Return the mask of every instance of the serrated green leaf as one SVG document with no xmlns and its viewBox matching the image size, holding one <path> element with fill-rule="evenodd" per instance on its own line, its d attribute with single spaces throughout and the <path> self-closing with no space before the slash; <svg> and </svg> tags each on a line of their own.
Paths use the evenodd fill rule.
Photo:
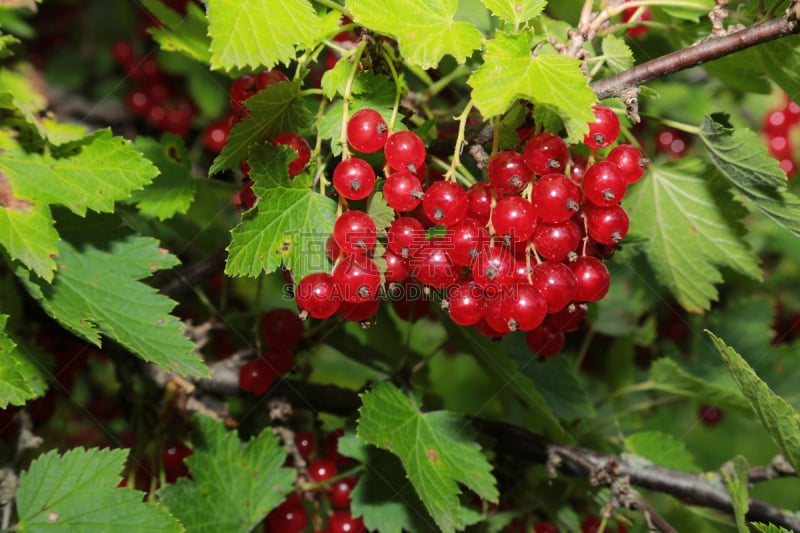
<svg viewBox="0 0 800 533">
<path fill-rule="evenodd" d="M 355 459 L 364 466 L 364 472 L 351 494 L 351 511 L 354 517 L 362 517 L 367 530 L 383 533 L 422 532 L 435 530 L 435 525 L 408 479 L 399 459 L 389 452 L 368 445 L 353 435 L 346 435 L 339 439 L 339 452 L 348 457 Z"/>
<path fill-rule="evenodd" d="M 17 99 L 20 105 L 31 112 L 39 112 L 45 110 L 48 104 L 47 99 L 41 92 L 36 90 L 32 81 L 35 77 L 35 73 L 32 66 L 25 64 L 19 64 L 12 69 L 6 68 L 0 69 L 0 93 L 7 93 Z"/>
<path fill-rule="evenodd" d="M 788 462 L 797 470 L 800 466 L 800 415 L 782 398 L 773 393 L 767 384 L 758 377 L 754 371 L 740 355 L 712 333 L 706 330 L 720 354 L 724 362 L 742 393 L 749 403 L 752 409 L 758 416 L 766 430 Z"/>
<path fill-rule="evenodd" d="M 179 137 L 171 134 L 163 134 L 159 142 L 152 138 L 142 136 L 138 137 L 135 143 L 135 147 L 157 166 L 160 173 L 150 185 L 132 195 L 131 201 L 137 204 L 142 214 L 164 220 L 173 216 L 178 213 L 186 213 L 193 201 L 195 189 L 194 178 L 191 168 L 191 159 L 184 143 Z"/>
<path fill-rule="evenodd" d="M 56 267 L 55 258 L 58 253 L 57 243 L 60 237 L 55 229 L 50 210 L 47 205 L 33 204 L 25 200 L 20 200 L 3 194 L 4 186 L 8 183 L 0 170 L 0 197 L 5 205 L 0 207 L 0 243 L 6 250 L 11 258 L 20 261 L 28 268 L 46 281 L 51 281 Z"/>
<path fill-rule="evenodd" d="M 502 19 L 506 22 L 517 25 L 528 21 L 540 15 L 546 5 L 546 0 L 481 0 L 484 5 L 495 15 Z"/>
<path fill-rule="evenodd" d="M 148 31 L 153 38 L 164 50 L 181 52 L 204 64 L 208 64 L 211 59 L 210 47 L 211 43 L 208 33 L 208 22 L 202 9 L 194 1 L 186 4 L 186 14 L 185 18 L 159 0 L 143 0 L 143 6 L 156 16 L 162 25 L 149 28 Z"/>
<path fill-rule="evenodd" d="M 355 22 L 376 32 L 388 35 L 397 39 L 401 54 L 407 62 L 423 69 L 435 68 L 446 54 L 453 56 L 458 63 L 464 63 L 474 50 L 481 46 L 482 35 L 471 23 L 454 20 L 458 4 L 458 0 L 430 0 L 424 3 L 413 0 L 347 0 L 344 5 L 352 14 Z"/>
<path fill-rule="evenodd" d="M 613 35 L 609 35 L 604 37 L 601 44 L 602 48 L 602 54 L 601 58 L 604 64 L 613 72 L 620 72 L 631 68 L 634 62 L 633 53 L 624 40 Z"/>
<path fill-rule="evenodd" d="M 34 398 L 34 393 L 19 370 L 17 361 L 20 355 L 17 350 L 17 344 L 4 332 L 8 316 L 0 313 L 0 409 L 5 409 L 9 404 L 16 405 L 22 405 L 29 399 Z"/>
<path fill-rule="evenodd" d="M 21 41 L 12 35 L 9 35 L 0 33 L 0 59 L 6 58 L 13 54 L 11 47 L 21 42 Z"/>
<path fill-rule="evenodd" d="M 77 153 L 58 158 L 47 155 L 30 154 L 19 151 L 5 154 L 0 161 L 0 172 L 6 174 L 18 198 L 42 203 L 64 205 L 76 214 L 85 215 L 86 211 L 113 212 L 115 201 L 127 198 L 131 193 L 151 182 L 158 172 L 156 167 L 135 150 L 130 142 L 120 137 L 114 137 L 109 130 L 103 130 L 94 134 L 82 144 L 76 147 Z"/>
<path fill-rule="evenodd" d="M 258 199 L 254 208 L 244 213 L 241 223 L 231 231 L 232 237 L 225 272 L 232 276 L 256 276 L 274 271 L 284 263 L 298 280 L 310 273 L 328 270 L 328 264 L 325 252 L 325 243 L 332 230 L 336 215 L 336 202 L 316 192 L 311 189 L 312 177 L 303 173 L 291 180 L 288 176 L 288 163 L 296 154 L 291 148 L 283 147 L 275 149 L 268 143 L 250 153 L 250 177 L 254 180 L 253 189 Z"/>
<path fill-rule="evenodd" d="M 205 415 L 195 415 L 193 419 L 193 453 L 185 461 L 193 479 L 181 478 L 173 485 L 168 485 L 159 491 L 160 501 L 183 523 L 187 533 L 216 531 L 233 533 L 250 531 L 292 491 L 296 475 L 295 468 L 282 468 L 288 453 L 268 426 L 260 434 L 246 442 L 241 442 L 236 432 L 227 430 L 221 422 L 217 422 Z"/>
<path fill-rule="evenodd" d="M 312 46 L 323 30 L 323 22 L 308 0 L 208 0 L 207 5 L 212 69 L 229 70 L 248 67 L 254 69 L 262 67 L 271 68 L 279 63 L 287 64 L 295 59 L 297 50 Z"/>
<path fill-rule="evenodd" d="M 17 529 L 22 532 L 68 531 L 76 533 L 94 533 L 102 531 L 151 532 L 183 532 L 182 525 L 159 504 L 143 503 L 144 493 L 128 488 L 117 488 L 128 451 L 121 449 L 88 449 L 77 448 L 66 452 L 60 457 L 55 449 L 35 459 L 27 471 L 21 473 L 17 501 L 17 508 L 20 520 Z"/>
<path fill-rule="evenodd" d="M 750 529 L 748 528 L 747 521 L 745 517 L 749 509 L 748 486 L 748 477 L 750 466 L 746 458 L 740 455 L 736 455 L 732 460 L 730 470 L 723 468 L 723 476 L 726 486 L 731 497 L 737 527 L 740 533 L 749 533 Z"/>
<path fill-rule="evenodd" d="M 721 337 L 726 339 L 726 343 L 738 352 L 745 355 L 752 361 L 760 359 L 773 348 L 772 343 L 774 332 L 772 328 L 775 317 L 775 305 L 774 296 L 763 294 L 729 301 L 724 308 L 715 308 L 707 316 L 708 327 Z"/>
<path fill-rule="evenodd" d="M 249 115 L 235 125 L 228 136 L 227 143 L 223 150 L 215 159 L 209 172 L 213 174 L 225 169 L 237 168 L 240 161 L 245 160 L 251 147 L 272 139 L 281 133 L 301 131 L 310 122 L 310 113 L 299 97 L 301 82 L 281 82 L 264 88 L 246 101 L 245 106 L 251 111 Z"/>
<path fill-rule="evenodd" d="M 691 453 L 687 450 L 684 442 L 678 440 L 671 435 L 660 431 L 642 431 L 628 436 L 625 440 L 626 448 L 632 453 L 648 460 L 657 465 L 685 472 L 700 471 Z"/>
<path fill-rule="evenodd" d="M 321 87 L 323 96 L 331 100 L 338 94 L 340 95 L 344 94 L 347 81 L 351 73 L 353 62 L 348 58 L 340 58 L 332 68 L 325 71 L 321 79 Z M 357 75 L 353 80 L 351 91 L 353 94 L 357 94 L 356 80 L 361 78 Z"/>
<path fill-rule="evenodd" d="M 769 77 L 789 95 L 797 95 L 800 91 L 800 60 L 798 56 L 798 48 L 800 48 L 800 36 L 790 36 L 762 44 L 747 51 L 756 58 L 765 75 Z"/>
<path fill-rule="evenodd" d="M 726 119 L 725 115 L 713 115 L 706 118 L 700 130 L 700 135 L 714 164 L 720 172 L 742 195 L 754 203 L 764 214 L 796 235 L 800 236 L 800 199 L 788 191 L 786 175 L 780 168 L 777 160 L 769 155 L 763 141 L 752 132 L 745 129 L 734 129 L 725 123 Z"/>
<path fill-rule="evenodd" d="M 742 207 L 735 202 L 719 180 L 709 176 L 704 165 L 698 160 L 685 158 L 679 161 L 658 166 L 650 165 L 647 173 L 641 181 L 629 189 L 623 203 L 631 218 L 632 233 L 649 239 L 644 246 L 648 259 L 659 281 L 671 290 L 680 304 L 689 311 L 698 312 L 709 308 L 712 300 L 717 300 L 717 291 L 714 285 L 723 279 L 718 267 L 729 267 L 756 280 L 762 279 L 757 258 L 742 237 L 744 230 L 738 220 L 745 214 Z"/>
<path fill-rule="evenodd" d="M 202 360 L 194 351 L 194 344 L 184 335 L 185 325 L 170 312 L 177 303 L 160 294 L 153 288 L 139 281 L 161 269 L 176 266 L 178 259 L 159 247 L 156 239 L 141 237 L 127 237 L 99 244 L 85 243 L 76 246 L 65 240 L 59 242 L 58 270 L 52 283 L 48 285 L 37 279 L 24 280 L 30 293 L 40 301 L 46 311 L 70 331 L 100 347 L 100 333 L 113 339 L 143 359 L 180 374 L 204 377 L 208 376 L 208 371 Z"/>
<path fill-rule="evenodd" d="M 596 101 L 595 95 L 590 88 L 577 60 L 563 55 L 542 51 L 532 56 L 532 48 L 542 40 L 531 32 L 515 35 L 500 33 L 487 43 L 483 65 L 475 71 L 468 81 L 473 90 L 471 96 L 484 117 L 498 116 L 509 109 L 515 100 L 520 98 L 532 101 L 536 104 L 552 105 L 564 122 L 571 143 L 579 142 L 588 130 L 588 123 L 593 120 L 592 106 Z"/>
<path fill-rule="evenodd" d="M 791 531 L 779 526 L 772 524 L 768 524 L 753 522 L 750 524 L 755 527 L 759 532 L 764 533 L 791 533 Z"/>
<path fill-rule="evenodd" d="M 441 531 L 450 532 L 460 529 L 480 519 L 480 515 L 462 507 L 457 496 L 461 493 L 458 483 L 463 484 L 485 500 L 496 502 L 498 498 L 497 483 L 491 473 L 491 466 L 474 440 L 474 433 L 460 415 L 444 411 L 421 413 L 418 405 L 393 385 L 381 382 L 371 391 L 361 395 L 363 405 L 359 410 L 357 436 L 367 442 L 391 452 L 399 458 L 417 493 Z"/>
<path fill-rule="evenodd" d="M 738 390 L 715 383 L 710 382 L 689 373 L 672 360 L 665 358 L 660 358 L 651 365 L 649 378 L 654 389 L 670 394 L 677 395 L 724 408 L 732 409 L 742 413 L 750 413 L 750 408 L 748 402 Z"/>
<path fill-rule="evenodd" d="M 389 227 L 396 217 L 394 211 L 387 203 L 382 192 L 377 192 L 372 194 L 368 200 L 367 205 L 366 212 L 374 222 L 379 235 L 384 232 Z"/>
</svg>

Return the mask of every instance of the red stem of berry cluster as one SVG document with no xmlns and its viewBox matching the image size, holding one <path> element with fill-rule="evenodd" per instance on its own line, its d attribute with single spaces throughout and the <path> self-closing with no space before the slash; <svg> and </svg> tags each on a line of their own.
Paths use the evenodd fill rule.
<svg viewBox="0 0 800 533">
<path fill-rule="evenodd" d="M 691 46 L 641 64 L 621 73 L 593 82 L 590 86 L 600 100 L 620 95 L 623 91 L 666 76 L 745 49 L 760 44 L 794 34 L 800 33 L 800 23 L 794 15 L 789 15 L 753 25 L 725 36 L 710 37 Z"/>
</svg>

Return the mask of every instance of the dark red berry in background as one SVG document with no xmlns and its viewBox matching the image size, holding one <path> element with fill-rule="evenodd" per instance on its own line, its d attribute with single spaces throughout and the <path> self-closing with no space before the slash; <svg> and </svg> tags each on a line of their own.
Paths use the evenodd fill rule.
<svg viewBox="0 0 800 533">
<path fill-rule="evenodd" d="M 690 137 L 684 132 L 671 128 L 664 128 L 656 132 L 655 143 L 655 148 L 657 152 L 668 154 L 674 158 L 680 158 L 684 156 L 690 145 Z"/>
<path fill-rule="evenodd" d="M 603 262 L 595 257 L 587 256 L 580 257 L 574 262 L 568 264 L 576 278 L 577 284 L 575 299 L 578 302 L 593 302 L 602 299 L 608 291 L 610 284 L 610 278 L 609 273 Z"/>
<path fill-rule="evenodd" d="M 288 82 L 289 80 L 287 76 L 281 71 L 272 69 L 260 72 L 256 75 L 255 83 L 257 91 L 259 91 L 270 85 L 274 85 L 281 82 Z"/>
<path fill-rule="evenodd" d="M 583 180 L 583 190 L 585 198 L 593 204 L 601 206 L 608 206 L 617 204 L 621 201 L 625 194 L 627 189 L 627 182 L 619 168 L 612 163 L 606 161 L 602 161 L 594 164 L 586 170 Z"/>
<path fill-rule="evenodd" d="M 225 116 L 208 124 L 203 133 L 203 138 L 206 149 L 213 153 L 217 153 L 221 152 L 227 142 L 228 136 L 232 128 L 232 123 L 230 117 Z"/>
<path fill-rule="evenodd" d="M 420 181 L 417 177 L 406 170 L 395 172 L 386 178 L 383 189 L 384 196 L 388 205 L 397 211 L 403 212 L 412 210 L 419 205 L 422 199 L 422 186 Z"/>
<path fill-rule="evenodd" d="M 533 525 L 533 533 L 559 533 L 559 529 L 553 524 L 549 522 L 539 522 Z"/>
<path fill-rule="evenodd" d="M 527 332 L 525 340 L 528 347 L 532 352 L 542 357 L 550 357 L 559 353 L 563 350 L 565 343 L 565 336 L 563 332 L 559 331 L 550 324 L 549 321 L 546 321 L 537 328 Z"/>
<path fill-rule="evenodd" d="M 287 500 L 271 511 L 267 517 L 267 522 L 270 532 L 281 533 L 299 533 L 307 527 L 308 523 L 308 516 L 307 512 L 302 505 L 298 502 Z"/>
<path fill-rule="evenodd" d="M 388 125 L 380 114 L 376 111 L 372 109 L 362 109 L 353 114 L 348 122 L 347 129 L 347 135 L 348 141 L 353 148 L 359 152 L 368 153 L 376 152 L 384 147 L 388 138 Z"/>
<path fill-rule="evenodd" d="M 255 394 L 263 394 L 267 392 L 271 385 L 274 373 L 268 362 L 259 358 L 248 361 L 240 368 L 239 377 L 239 385 L 242 390 Z"/>
<path fill-rule="evenodd" d="M 338 466 L 345 466 L 353 462 L 351 458 L 341 455 L 338 451 L 338 446 L 339 440 L 344 434 L 344 429 L 338 429 L 328 433 L 323 440 L 323 447 L 326 457 L 334 462 Z"/>
<path fill-rule="evenodd" d="M 326 243 L 326 254 L 328 258 L 332 261 L 336 261 L 340 254 L 341 250 L 339 246 L 336 242 L 333 234 L 328 236 Z"/>
<path fill-rule="evenodd" d="M 426 215 L 430 220 L 437 224 L 445 226 L 452 226 L 459 223 L 466 217 L 469 206 L 466 192 L 459 184 L 449 181 L 441 181 L 432 184 L 425 192 L 423 203 L 423 208 Z"/>
<path fill-rule="evenodd" d="M 496 191 L 501 195 L 510 195 L 520 193 L 531 181 L 533 174 L 520 153 L 510 150 L 506 150 L 497 154 L 490 160 L 487 172 L 489 181 Z"/>
<path fill-rule="evenodd" d="M 288 168 L 289 176 L 295 176 L 301 173 L 307 167 L 311 157 L 311 150 L 306 140 L 300 135 L 293 133 L 284 133 L 276 137 L 273 142 L 273 146 L 283 145 L 293 148 L 297 154 L 296 158 L 289 163 Z"/>
<path fill-rule="evenodd" d="M 581 529 L 582 533 L 599 533 L 599 529 L 602 522 L 601 518 L 596 516 L 592 516 L 585 519 L 581 524 Z M 627 529 L 618 523 L 616 529 L 617 533 L 627 533 Z M 607 522 L 604 532 L 613 533 L 613 529 L 611 523 Z"/>
<path fill-rule="evenodd" d="M 620 125 L 619 120 L 615 112 L 606 106 L 596 105 L 593 108 L 595 120 L 589 123 L 589 132 L 584 137 L 584 144 L 593 148 L 605 148 L 616 142 L 620 132 Z"/>
<path fill-rule="evenodd" d="M 328 527 L 331 533 L 362 533 L 366 531 L 362 518 L 354 518 L 349 511 L 335 511 L 329 516 Z"/>
<path fill-rule="evenodd" d="M 483 318 L 474 325 L 475 330 L 485 336 L 492 338 L 498 338 L 502 337 L 509 332 L 502 332 L 495 329 L 489 325 L 485 318 Z"/>
<path fill-rule="evenodd" d="M 374 190 L 376 179 L 375 172 L 367 162 L 359 158 L 353 157 L 342 161 L 335 168 L 333 174 L 333 184 L 339 194 L 349 200 L 359 200 L 365 198 Z"/>
<path fill-rule="evenodd" d="M 272 346 L 274 347 L 269 347 L 263 351 L 261 356 L 270 366 L 273 372 L 277 376 L 282 376 L 291 372 L 295 366 L 295 360 L 294 353 L 286 347 L 278 346 Z"/>
<path fill-rule="evenodd" d="M 413 173 L 417 173 L 424 163 L 427 153 L 424 143 L 420 137 L 414 133 L 409 131 L 398 131 L 389 136 L 384 147 L 384 153 L 386 161 L 391 168 L 395 170 L 408 170 Z"/>
<path fill-rule="evenodd" d="M 314 433 L 308 430 L 300 430 L 295 433 L 294 441 L 300 456 L 307 460 L 308 460 L 313 452 L 315 440 Z"/>
<path fill-rule="evenodd" d="M 321 458 L 312 461 L 309 463 L 308 468 L 309 475 L 315 482 L 323 482 L 336 476 L 338 473 L 337 465 L 332 460 L 325 458 Z"/>
<path fill-rule="evenodd" d="M 558 331 L 565 333 L 575 331 L 580 328 L 586 313 L 586 307 L 571 304 L 560 311 L 549 315 L 548 320 L 551 326 Z"/>
<path fill-rule="evenodd" d="M 374 299 L 380 286 L 380 274 L 375 262 L 362 255 L 347 255 L 339 263 L 335 265 L 332 274 L 336 289 L 338 298 L 344 301 L 355 303 L 364 302 Z"/>
<path fill-rule="evenodd" d="M 701 405 L 698 410 L 698 417 L 703 424 L 707 426 L 712 427 L 720 423 L 723 415 L 722 410 L 718 407 L 707 405 Z"/>
<path fill-rule="evenodd" d="M 183 461 L 193 453 L 191 449 L 186 446 L 183 442 L 178 441 L 173 444 L 165 447 L 162 456 L 163 466 L 168 483 L 174 483 L 178 477 L 184 477 L 189 474 L 188 467 Z"/>
<path fill-rule="evenodd" d="M 491 219 L 492 225 L 497 235 L 501 236 L 507 243 L 524 241 L 530 238 L 536 229 L 537 219 L 537 212 L 532 203 L 520 196 L 507 196 L 498 201 L 492 212 Z"/>
<path fill-rule="evenodd" d="M 376 241 L 376 227 L 374 222 L 368 214 L 362 211 L 352 210 L 341 214 L 334 224 L 333 233 L 336 242 L 342 251 L 346 254 L 365 254 L 374 248 Z"/>
<path fill-rule="evenodd" d="M 329 488 L 328 497 L 333 507 L 340 509 L 348 509 L 351 504 L 351 494 L 358 481 L 355 477 L 346 477 L 332 483 Z"/>
<path fill-rule="evenodd" d="M 236 114 L 242 114 L 247 112 L 243 102 L 256 93 L 255 76 L 250 74 L 245 74 L 234 80 L 229 91 L 229 100 L 232 108 Z"/>
<path fill-rule="evenodd" d="M 588 160 L 580 154 L 574 153 L 571 156 L 571 161 L 569 173 L 568 175 L 572 181 L 578 185 L 582 183 L 585 172 L 588 165 Z"/>
<path fill-rule="evenodd" d="M 620 170 L 626 180 L 627 184 L 635 183 L 641 179 L 648 161 L 637 148 L 629 144 L 621 144 L 612 149 L 607 156 L 607 161 L 615 164 Z"/>
<path fill-rule="evenodd" d="M 491 206 L 493 189 L 489 183 L 483 182 L 477 182 L 471 186 L 467 191 L 468 203 L 469 203 L 467 216 L 476 220 L 484 225 L 488 224 L 491 213 Z"/>
<path fill-rule="evenodd" d="M 269 310 L 262 315 L 262 322 L 261 327 L 264 338 L 270 346 L 277 347 L 282 347 L 291 350 L 295 348 L 302 338 L 304 331 L 304 325 L 295 312 L 285 308 Z"/>
<path fill-rule="evenodd" d="M 326 273 L 313 273 L 308 275 L 299 282 L 295 288 L 295 298 L 299 308 L 305 311 L 314 318 L 326 318 L 334 314 L 338 308 L 340 300 L 335 297 L 335 289 L 333 277 Z"/>
<path fill-rule="evenodd" d="M 551 173 L 564 173 L 569 156 L 569 152 L 565 142 L 560 137 L 547 133 L 540 133 L 532 138 L 526 143 L 523 154 L 528 167 L 537 175 L 543 175 Z"/>
</svg>

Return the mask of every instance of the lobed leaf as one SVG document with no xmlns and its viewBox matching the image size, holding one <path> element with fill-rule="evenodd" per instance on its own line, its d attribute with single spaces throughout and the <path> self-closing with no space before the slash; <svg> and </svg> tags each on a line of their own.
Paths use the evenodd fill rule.
<svg viewBox="0 0 800 533">
<path fill-rule="evenodd" d="M 474 433 L 460 415 L 444 411 L 421 413 L 417 404 L 392 385 L 382 382 L 372 390 L 361 395 L 362 403 L 357 431 L 358 437 L 369 443 L 393 453 L 400 459 L 409 479 L 426 508 L 441 531 L 452 532 L 480 520 L 480 515 L 462 506 L 458 498 L 461 483 L 485 500 L 496 502 L 498 498 L 497 483 L 491 473 L 491 466 L 474 440 Z"/>
<path fill-rule="evenodd" d="M 170 218 L 176 214 L 187 212 L 193 201 L 195 192 L 194 175 L 191 169 L 191 162 L 189 154 L 183 141 L 177 136 L 168 133 L 163 135 L 159 141 L 152 138 L 142 136 L 138 137 L 135 143 L 135 147 L 157 166 L 160 173 L 151 183 L 142 190 L 134 192 L 131 199 L 138 207 L 142 214 L 164 220 Z"/>
<path fill-rule="evenodd" d="M 537 54 L 532 54 L 532 49 L 541 42 L 541 37 L 536 37 L 531 31 L 521 34 L 497 33 L 496 37 L 487 43 L 484 55 L 484 64 L 475 71 L 467 82 L 472 88 L 472 98 L 485 118 L 504 114 L 517 99 L 526 99 L 534 103 L 552 106 L 563 120 L 571 143 L 579 142 L 588 130 L 588 123 L 593 120 L 592 105 L 597 101 L 582 71 L 578 60 L 542 49 Z"/>
<path fill-rule="evenodd" d="M 190 2 L 185 5 L 187 13 L 185 18 L 159 0 L 143 0 L 142 5 L 157 17 L 162 25 L 149 28 L 148 31 L 164 50 L 181 52 L 204 64 L 209 64 L 211 57 L 208 23 L 204 12 L 196 3 Z"/>
<path fill-rule="evenodd" d="M 484 5 L 494 14 L 508 23 L 516 25 L 526 22 L 540 15 L 547 4 L 547 0 L 481 0 Z"/>
<path fill-rule="evenodd" d="M 181 477 L 174 485 L 167 485 L 159 491 L 160 501 L 183 523 L 187 533 L 212 531 L 239 532 L 245 533 L 250 531 L 293 490 L 296 472 L 295 468 L 282 468 L 288 454 L 269 426 L 247 442 L 241 442 L 235 431 L 228 431 L 223 424 L 205 415 L 196 415 L 193 419 L 193 454 L 184 460 L 191 474 L 191 479 Z"/>
<path fill-rule="evenodd" d="M 700 471 L 691 452 L 687 450 L 684 442 L 678 440 L 672 435 L 659 431 L 641 431 L 625 437 L 625 446 L 632 453 L 648 460 L 657 465 L 681 471 Z"/>
<path fill-rule="evenodd" d="M 689 373 L 672 360 L 665 358 L 660 358 L 653 362 L 650 371 L 649 379 L 653 384 L 653 388 L 663 392 L 697 400 L 705 403 L 746 413 L 750 411 L 749 404 L 738 390 L 705 380 Z"/>
<path fill-rule="evenodd" d="M 128 488 L 117 488 L 128 450 L 120 449 L 89 449 L 76 448 L 59 455 L 55 449 L 34 460 L 27 471 L 21 474 L 16 498 L 19 521 L 15 529 L 22 532 L 61 531 L 81 532 L 114 531 L 168 533 L 183 531 L 182 525 L 160 505 L 143 502 L 144 493 Z"/>
</svg>

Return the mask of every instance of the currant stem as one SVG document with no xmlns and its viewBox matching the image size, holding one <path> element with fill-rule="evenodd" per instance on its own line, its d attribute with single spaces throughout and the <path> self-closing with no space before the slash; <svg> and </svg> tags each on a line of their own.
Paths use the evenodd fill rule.
<svg viewBox="0 0 800 533">
<path fill-rule="evenodd" d="M 319 129 L 317 129 L 317 135 L 315 141 L 315 145 L 313 150 L 313 154 L 316 158 L 317 162 L 315 181 L 319 179 L 319 186 L 320 194 L 324 196 L 326 187 L 329 183 L 325 175 L 325 166 L 322 154 L 322 138 L 319 133 Z M 328 100 L 326 98 L 322 98 L 315 118 L 317 125 L 321 122 L 328 104 Z"/>
<path fill-rule="evenodd" d="M 342 160 L 349 159 L 352 155 L 349 148 L 347 138 L 347 125 L 349 118 L 349 105 L 352 98 L 352 84 L 357 73 L 361 57 L 367 44 L 367 40 L 361 40 L 354 54 L 353 63 L 350 74 L 347 80 L 343 96 L 343 103 L 342 118 L 340 138 L 340 142 L 342 149 Z"/>
<path fill-rule="evenodd" d="M 383 42 L 381 54 L 389 67 L 395 86 L 395 97 L 392 110 L 392 114 L 388 126 L 388 131 L 390 135 L 393 130 L 398 114 L 401 97 L 405 83 L 399 75 L 394 65 L 394 58 L 389 47 L 388 43 Z"/>
<path fill-rule="evenodd" d="M 478 181 L 466 167 L 462 165 L 459 165 L 458 172 L 455 173 L 455 180 L 468 187 L 478 182 Z M 451 165 L 439 158 L 434 156 L 430 156 L 431 161 L 434 165 L 442 170 L 447 171 L 451 168 Z"/>
<path fill-rule="evenodd" d="M 471 73 L 471 68 L 465 64 L 464 65 L 460 65 L 455 68 L 449 73 L 438 80 L 430 84 L 424 92 L 430 97 L 435 96 L 450 84 L 453 80 Z"/>
<path fill-rule="evenodd" d="M 456 118 L 459 122 L 458 134 L 456 141 L 456 145 L 454 150 L 453 159 L 449 169 L 445 175 L 445 179 L 449 181 L 456 181 L 456 169 L 460 164 L 460 159 L 465 141 L 465 137 L 466 123 L 470 113 L 474 107 L 474 103 L 471 99 L 465 107 L 461 114 Z"/>
</svg>

